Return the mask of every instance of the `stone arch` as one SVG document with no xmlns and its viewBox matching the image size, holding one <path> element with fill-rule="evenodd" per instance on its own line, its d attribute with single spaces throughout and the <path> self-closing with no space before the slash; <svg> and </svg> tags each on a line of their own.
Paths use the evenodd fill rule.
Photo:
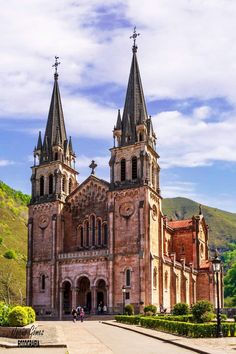
<svg viewBox="0 0 236 354">
<path fill-rule="evenodd" d="M 72 305 L 72 284 L 71 280 L 67 279 L 64 279 L 61 285 L 62 291 L 62 306 L 63 314 L 69 314 L 71 313 Z"/>
<path fill-rule="evenodd" d="M 90 313 L 92 305 L 91 290 L 91 281 L 88 275 L 82 274 L 81 275 L 77 277 L 76 283 L 77 297 L 77 306 L 79 305 L 83 307 L 84 307 L 85 311 L 89 312 Z"/>
<path fill-rule="evenodd" d="M 102 311 L 104 305 L 108 306 L 107 305 L 107 283 L 104 277 L 97 277 L 95 284 L 96 297 L 95 299 L 96 303 L 96 307 L 97 309 L 100 305 Z"/>
</svg>

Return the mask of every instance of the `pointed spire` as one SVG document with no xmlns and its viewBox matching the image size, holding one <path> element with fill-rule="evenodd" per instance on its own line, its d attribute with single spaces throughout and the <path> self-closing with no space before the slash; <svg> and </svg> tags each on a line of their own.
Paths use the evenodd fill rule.
<svg viewBox="0 0 236 354">
<path fill-rule="evenodd" d="M 58 145 L 59 147 L 61 145 L 61 141 L 60 136 L 59 127 L 57 127 L 56 132 L 56 137 L 55 138 L 54 145 Z"/>
<path fill-rule="evenodd" d="M 120 109 L 118 109 L 118 113 L 117 120 L 115 128 L 117 130 L 121 130 L 122 128 L 122 123 L 121 118 Z"/>
<path fill-rule="evenodd" d="M 39 131 L 38 141 L 37 144 L 37 148 L 35 147 L 36 150 L 41 150 L 42 148 L 42 144 L 41 131 Z"/>
<path fill-rule="evenodd" d="M 128 114 L 130 117 L 130 121 L 131 129 L 132 133 L 130 142 L 133 143 L 137 141 L 136 132 L 136 125 L 145 123 L 148 116 L 147 113 L 146 105 L 143 90 L 139 68 L 137 58 L 136 51 L 137 53 L 136 39 L 139 34 L 136 33 L 136 27 L 134 33 L 130 38 L 134 39 L 133 51 L 133 55 L 129 77 L 124 109 L 123 113 L 122 122 L 124 128 L 122 136 L 122 146 L 125 142 L 125 138 L 126 134 L 125 128 L 127 125 Z"/>
<path fill-rule="evenodd" d="M 72 155 L 74 155 L 73 147 L 72 142 L 71 135 L 69 138 L 69 153 Z"/>
<path fill-rule="evenodd" d="M 52 150 L 51 149 L 55 142 L 60 142 L 62 145 L 66 139 L 67 140 L 64 118 L 60 94 L 58 82 L 58 74 L 57 69 L 59 64 L 58 59 L 60 57 L 55 57 L 55 64 L 52 66 L 55 67 L 54 80 L 54 84 L 49 111 L 48 117 L 43 146 L 45 149 L 46 140 L 46 136 L 48 140 L 48 149 Z"/>
</svg>

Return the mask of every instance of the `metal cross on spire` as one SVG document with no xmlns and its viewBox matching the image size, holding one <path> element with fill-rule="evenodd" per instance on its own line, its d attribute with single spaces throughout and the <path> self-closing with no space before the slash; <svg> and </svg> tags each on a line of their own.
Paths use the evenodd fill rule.
<svg viewBox="0 0 236 354">
<path fill-rule="evenodd" d="M 55 63 L 51 66 L 54 67 L 55 67 L 55 75 L 58 76 L 57 69 L 60 64 L 60 62 L 58 62 L 59 57 L 57 56 L 55 56 Z"/>
<path fill-rule="evenodd" d="M 95 169 L 97 166 L 97 165 L 94 160 L 92 160 L 90 166 L 89 164 L 89 168 L 91 168 L 91 174 L 94 175 L 95 173 Z"/>
<path fill-rule="evenodd" d="M 133 39 L 134 43 L 133 44 L 133 51 L 136 52 L 137 50 L 136 42 L 136 38 L 140 35 L 140 33 L 136 33 L 136 27 L 135 25 L 132 36 L 130 36 L 130 39 Z"/>
</svg>

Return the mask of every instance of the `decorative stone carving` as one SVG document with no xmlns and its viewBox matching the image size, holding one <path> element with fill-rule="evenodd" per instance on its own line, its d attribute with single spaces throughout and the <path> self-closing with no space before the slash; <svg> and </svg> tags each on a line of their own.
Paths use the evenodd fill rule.
<svg viewBox="0 0 236 354">
<path fill-rule="evenodd" d="M 126 202 L 122 204 L 121 203 L 120 210 L 120 215 L 126 218 L 128 218 L 132 216 L 135 210 L 135 208 L 134 203 L 130 201 L 131 202 Z"/>
<path fill-rule="evenodd" d="M 45 214 L 41 214 L 39 217 L 39 227 L 42 229 L 44 229 L 48 226 L 49 222 L 49 217 Z"/>
</svg>

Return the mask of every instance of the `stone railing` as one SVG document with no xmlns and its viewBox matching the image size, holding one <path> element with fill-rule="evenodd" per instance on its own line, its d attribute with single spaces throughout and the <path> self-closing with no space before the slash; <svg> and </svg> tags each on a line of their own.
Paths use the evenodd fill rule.
<svg viewBox="0 0 236 354">
<path fill-rule="evenodd" d="M 100 250 L 88 250 L 75 252 L 65 253 L 61 253 L 57 256 L 59 260 L 64 259 L 79 259 L 88 258 L 101 257 L 108 256 L 109 252 L 107 249 L 104 249 Z"/>
</svg>

